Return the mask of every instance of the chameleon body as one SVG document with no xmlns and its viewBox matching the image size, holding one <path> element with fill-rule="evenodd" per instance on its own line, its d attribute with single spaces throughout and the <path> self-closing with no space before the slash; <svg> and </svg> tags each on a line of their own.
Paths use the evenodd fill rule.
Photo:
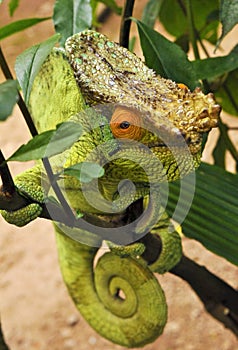
<svg viewBox="0 0 238 350">
<path fill-rule="evenodd" d="M 131 223 L 133 216 L 128 210 L 142 198 L 146 214 L 132 227 L 134 240 L 125 245 L 121 245 L 112 238 L 108 245 L 111 250 L 100 258 L 94 270 L 95 257 L 102 240 L 99 235 L 92 246 L 84 244 L 67 235 L 63 225 L 55 225 L 60 265 L 65 282 L 74 301 L 81 313 L 96 331 L 113 342 L 128 347 L 138 347 L 153 341 L 162 333 L 167 317 L 167 308 L 164 294 L 153 272 L 164 273 L 179 262 L 181 255 L 180 237 L 173 229 L 165 213 L 161 213 L 159 185 L 164 181 L 172 181 L 194 170 L 200 163 L 202 135 L 216 125 L 220 108 L 215 102 L 212 94 L 205 95 L 198 89 L 192 92 L 182 85 L 162 78 L 146 67 L 137 56 L 97 32 L 85 31 L 69 38 L 66 43 L 65 50 L 55 49 L 44 63 L 34 82 L 30 97 L 29 107 L 39 133 L 54 128 L 60 123 L 69 120 L 77 121 L 82 126 L 83 132 L 81 137 L 68 151 L 52 162 L 53 169 L 57 170 L 60 166 L 68 167 L 81 162 L 96 162 L 104 167 L 104 175 L 97 180 L 97 186 L 82 185 L 78 179 L 70 176 L 62 176 L 61 183 L 71 206 L 75 211 L 79 210 L 90 223 L 96 225 L 99 218 L 108 230 L 116 227 L 118 222 Z M 41 164 L 37 164 L 35 167 L 16 177 L 15 182 L 18 190 L 28 194 L 35 203 L 14 212 L 2 212 L 8 222 L 22 226 L 41 214 L 41 205 L 48 194 L 47 186 L 42 187 L 45 177 Z M 157 255 L 151 259 L 147 257 L 147 242 L 144 236 L 149 231 L 159 242 Z M 132 192 L 123 179 L 129 179 L 134 185 Z M 90 233 L 85 230 L 77 229 L 82 238 Z M 95 106 L 92 113 L 86 106 Z"/>
</svg>

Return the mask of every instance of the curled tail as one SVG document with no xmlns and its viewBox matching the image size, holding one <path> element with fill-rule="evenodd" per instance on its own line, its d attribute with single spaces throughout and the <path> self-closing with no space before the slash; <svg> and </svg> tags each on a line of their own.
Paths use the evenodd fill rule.
<svg viewBox="0 0 238 350">
<path fill-rule="evenodd" d="M 156 339 L 162 332 L 167 319 L 167 308 L 164 293 L 157 280 L 149 269 L 142 265 L 134 259 L 129 257 L 121 257 L 111 252 L 106 253 L 100 257 L 94 268 L 94 259 L 98 248 L 87 246 L 73 240 L 65 235 L 56 227 L 57 237 L 57 242 L 60 264 L 64 280 L 73 299 L 77 307 L 82 315 L 93 328 L 102 336 L 117 344 L 127 347 L 140 347 Z"/>
</svg>

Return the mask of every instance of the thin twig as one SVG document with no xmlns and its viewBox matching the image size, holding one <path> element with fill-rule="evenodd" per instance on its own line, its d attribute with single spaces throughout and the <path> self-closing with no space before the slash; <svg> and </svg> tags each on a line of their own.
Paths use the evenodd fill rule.
<svg viewBox="0 0 238 350">
<path fill-rule="evenodd" d="M 22 98 L 21 94 L 18 92 L 19 97 L 18 101 L 18 105 L 23 115 L 30 132 L 33 137 L 37 135 L 38 134 L 37 129 L 36 129 L 30 114 Z M 6 60 L 2 50 L 0 46 L 0 63 L 2 71 L 6 79 L 14 79 Z"/>
<path fill-rule="evenodd" d="M 69 226 L 73 226 L 74 220 L 75 222 L 75 217 L 73 212 L 65 198 L 57 182 L 55 181 L 53 172 L 49 161 L 48 158 L 43 158 L 42 161 L 44 165 L 45 169 L 51 185 L 55 193 L 55 194 L 59 201 L 66 214 L 68 219 L 67 220 Z"/>
<path fill-rule="evenodd" d="M 75 219 L 75 217 L 70 207 L 64 197 L 58 185 L 54 180 L 54 176 L 49 160 L 45 157 L 42 161 L 49 179 L 51 185 L 60 203 L 64 209 L 66 214 L 68 218 L 69 223 L 71 226 Z M 19 92 L 19 97 L 18 104 L 21 111 L 29 129 L 31 133 L 32 137 L 33 137 L 39 134 L 38 133 L 28 109 Z M 8 65 L 0 46 L 0 62 L 3 73 L 7 80 L 8 79 L 13 79 L 13 76 Z M 5 186 L 7 186 L 6 180 L 5 182 L 4 180 Z"/>
<path fill-rule="evenodd" d="M 233 143 L 228 135 L 228 131 L 229 129 L 227 125 L 225 124 L 220 120 L 219 121 L 219 129 L 222 137 L 227 149 L 231 154 L 233 158 L 237 163 L 238 161 L 238 153 Z"/>
<path fill-rule="evenodd" d="M 14 181 L 13 180 L 10 171 L 6 162 L 5 163 L 5 158 L 1 150 L 0 151 L 0 176 L 2 180 L 2 192 L 7 193 L 12 196 L 15 191 Z"/>
<path fill-rule="evenodd" d="M 238 105 L 236 101 L 232 95 L 232 94 L 229 88 L 226 83 L 225 81 L 223 84 L 224 91 L 225 91 L 227 95 L 230 100 L 231 103 L 235 109 L 238 114 Z"/>
<path fill-rule="evenodd" d="M 0 350 L 10 350 L 5 341 L 4 338 L 1 325 L 1 321 L 0 324 Z"/>
<path fill-rule="evenodd" d="M 183 257 L 179 264 L 170 271 L 173 274 L 178 276 L 186 281 L 196 293 L 203 303 L 208 313 L 209 313 L 238 336 L 238 292 L 221 279 L 216 276 L 203 267 L 184 256 Z M 112 235 L 110 228 L 112 224 L 98 219 L 97 222 L 91 222 L 94 232 L 91 230 L 95 237 L 112 241 L 119 238 L 121 243 L 122 242 L 127 240 L 127 232 L 119 237 Z M 41 216 L 47 219 L 58 221 L 68 226 L 68 219 L 63 208 L 54 203 L 48 203 L 43 205 L 43 210 Z M 140 240 L 146 243 L 146 255 L 143 257 L 148 261 L 153 260 L 153 257 L 157 257 L 159 253 L 159 242 L 155 240 L 155 235 L 149 234 Z M 85 221 L 91 217 L 84 217 L 84 220 L 75 220 L 74 225 L 75 228 L 88 229 L 85 226 Z M 140 206 L 131 212 L 128 209 L 128 215 L 133 219 L 136 214 L 135 210 L 139 212 Z M 1 207 L 5 200 L 1 200 L 1 195 L 0 198 L 0 208 L 5 209 Z M 103 233 L 100 229 L 100 227 L 108 228 Z M 115 221 L 113 224 L 117 228 L 119 223 Z M 122 219 L 122 224 L 125 224 L 123 217 Z M 100 231 L 100 236 L 98 236 L 98 231 Z M 107 227 L 107 223 L 111 225 Z"/>
<path fill-rule="evenodd" d="M 129 37 L 131 24 L 131 20 L 130 17 L 132 16 L 134 5 L 135 0 L 126 0 L 125 3 L 121 19 L 120 35 L 120 39 L 119 41 L 120 45 L 126 48 L 130 47 L 129 46 Z"/>
<path fill-rule="evenodd" d="M 187 0 L 185 1 L 186 7 L 186 11 L 188 22 L 189 32 L 191 43 L 192 45 L 195 58 L 196 59 L 200 59 L 199 51 L 198 48 L 196 40 L 195 32 L 195 28 L 193 14 L 191 4 L 191 0 Z"/>
</svg>

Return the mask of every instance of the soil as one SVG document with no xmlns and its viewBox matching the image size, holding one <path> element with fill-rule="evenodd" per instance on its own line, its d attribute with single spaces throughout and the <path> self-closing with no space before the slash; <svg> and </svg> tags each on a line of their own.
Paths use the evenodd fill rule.
<svg viewBox="0 0 238 350">
<path fill-rule="evenodd" d="M 6 340 L 11 350 L 93 350 L 122 350 L 123 348 L 113 344 L 102 338 L 91 329 L 78 312 L 68 294 L 59 270 L 54 233 L 50 222 L 42 219 L 37 220 L 22 228 L 17 228 L 8 224 L 0 217 L 0 308 L 2 325 Z M 152 344 L 145 346 L 144 350 L 215 350 L 233 350 L 238 349 L 238 343 L 234 334 L 209 315 L 196 295 L 184 281 L 168 273 L 164 276 L 159 276 L 159 280 L 165 292 L 169 310 L 169 317 L 163 335 Z M 185 254 L 231 284 L 234 288 L 238 288 L 238 272 L 235 266 L 208 251 L 196 242 L 183 237 L 183 243 Z M 45 39 L 54 33 L 51 21 L 48 21 L 2 41 L 2 47 L 12 67 L 17 55 L 24 49 Z M 29 133 L 20 113 L 16 107 L 13 114 L 6 123 L 1 123 L 0 147 L 7 158 L 14 150 L 29 139 Z M 53 1 L 32 1 L 23 0 L 13 20 L 32 16 L 42 17 L 51 15 Z M 109 20 L 104 32 L 116 38 L 116 34 L 114 28 L 119 19 L 113 16 Z M 0 27 L 10 21 L 7 11 L 6 0 L 0 7 Z M 12 174 L 16 175 L 31 164 L 11 163 Z M 237 125 L 237 119 L 229 118 L 230 122 Z M 136 10 L 140 12 L 141 1 Z M 209 138 L 216 137 L 214 132 Z M 230 164 L 231 171 L 234 164 Z"/>
</svg>

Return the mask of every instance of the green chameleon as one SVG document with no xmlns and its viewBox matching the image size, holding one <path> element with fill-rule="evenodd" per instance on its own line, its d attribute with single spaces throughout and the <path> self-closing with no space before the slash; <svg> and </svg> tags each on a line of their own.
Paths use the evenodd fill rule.
<svg viewBox="0 0 238 350">
<path fill-rule="evenodd" d="M 55 224 L 59 260 L 64 280 L 73 299 L 81 314 L 98 333 L 113 342 L 126 347 L 139 347 L 153 341 L 162 333 L 167 317 L 167 308 L 164 294 L 153 272 L 165 273 L 179 262 L 182 252 L 180 237 L 161 208 L 160 187 L 162 182 L 173 181 L 193 171 L 200 164 L 202 135 L 217 125 L 220 108 L 215 102 L 212 94 L 204 95 L 199 88 L 192 92 L 185 86 L 162 78 L 146 67 L 137 56 L 97 32 L 87 30 L 71 37 L 66 41 L 65 50 L 54 49 L 42 66 L 33 84 L 29 102 L 29 107 L 35 124 L 39 132 L 55 128 L 57 124 L 70 120 L 81 125 L 83 134 L 71 148 L 51 161 L 54 171 L 84 162 L 99 163 L 104 169 L 104 174 L 90 184 L 82 184 L 78 178 L 62 174 L 59 183 L 74 211 L 82 214 L 87 227 L 75 230 L 62 224 Z M 15 184 L 20 192 L 28 195 L 33 203 L 15 212 L 2 211 L 2 215 L 10 223 L 22 227 L 42 214 L 42 205 L 50 194 L 50 188 L 41 163 L 16 177 Z M 103 241 L 102 229 L 106 230 L 108 251 L 95 262 L 95 257 Z M 148 246 L 151 238 L 155 254 L 151 256 Z M 90 227 L 95 228 L 90 245 Z"/>
</svg>

